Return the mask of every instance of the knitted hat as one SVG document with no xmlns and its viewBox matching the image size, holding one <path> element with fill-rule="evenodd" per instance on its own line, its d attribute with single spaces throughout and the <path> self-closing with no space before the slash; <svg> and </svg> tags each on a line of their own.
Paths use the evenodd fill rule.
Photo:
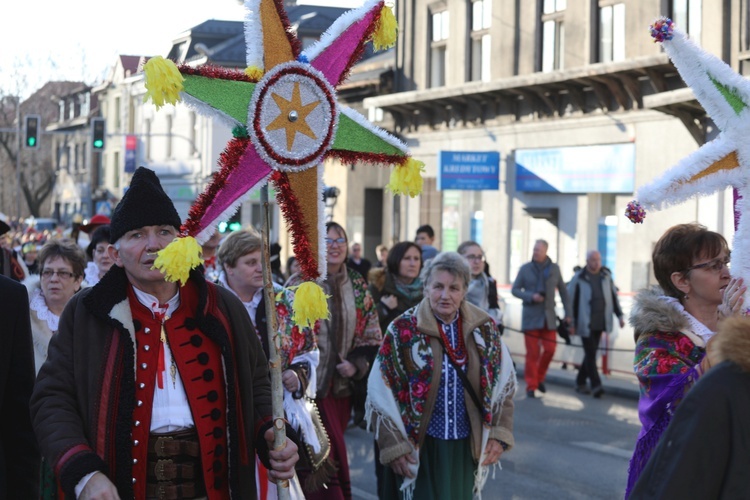
<svg viewBox="0 0 750 500">
<path fill-rule="evenodd" d="M 181 225 L 181 220 L 172 202 L 163 189 L 157 176 L 153 171 L 140 166 L 133 175 L 130 186 L 116 207 L 111 218 L 110 231 L 110 242 L 117 242 L 126 232 L 147 226 L 162 225 L 171 225 L 178 229 Z"/>
</svg>

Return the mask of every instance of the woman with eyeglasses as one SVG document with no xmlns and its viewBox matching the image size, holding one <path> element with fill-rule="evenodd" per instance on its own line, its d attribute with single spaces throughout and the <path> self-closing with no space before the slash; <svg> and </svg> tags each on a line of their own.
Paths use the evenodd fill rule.
<svg viewBox="0 0 750 500">
<path fill-rule="evenodd" d="M 37 373 L 46 360 L 48 345 L 52 337 L 57 331 L 60 317 L 66 304 L 81 287 L 86 263 L 86 257 L 82 249 L 74 241 L 66 240 L 48 240 L 40 250 L 39 259 L 40 275 L 30 277 L 24 282 L 29 292 L 31 323 L 32 329 L 35 359 L 35 366 Z"/>
<path fill-rule="evenodd" d="M 372 361 L 382 341 L 382 335 L 374 302 L 368 290 L 366 281 L 359 273 L 348 268 L 346 264 L 348 253 L 348 239 L 344 227 L 334 222 L 328 222 L 326 226 L 327 278 L 322 285 L 328 298 L 329 320 L 321 321 L 318 335 L 319 361 L 316 372 L 317 378 L 316 402 L 331 443 L 331 457 L 338 466 L 338 471 L 324 487 L 315 491 L 304 490 L 307 500 L 321 499 L 332 500 L 348 499 L 352 498 L 348 462 L 344 434 L 352 414 L 353 383 L 366 378 Z M 301 283 L 301 276 L 297 274 L 291 277 L 286 286 L 293 286 Z M 305 479 L 300 472 L 300 477 L 304 485 Z"/>
<path fill-rule="evenodd" d="M 503 331 L 502 320 L 503 312 L 499 304 L 496 281 L 486 271 L 486 264 L 483 250 L 477 242 L 473 241 L 466 241 L 460 244 L 456 252 L 468 260 L 471 273 L 471 279 L 467 293 L 466 300 L 488 313 L 498 327 L 501 335 Z"/>
<path fill-rule="evenodd" d="M 674 225 L 657 241 L 652 254 L 652 266 L 660 287 L 642 291 L 635 298 L 630 317 L 636 340 L 634 369 L 640 383 L 641 393 L 638 409 L 642 426 L 630 464 L 626 494 L 627 498 L 681 401 L 696 382 L 711 366 L 712 343 L 720 319 L 739 313 L 743 302 L 742 296 L 746 289 L 741 279 L 733 279 L 729 272 L 730 252 L 724 236 L 696 223 Z"/>
</svg>

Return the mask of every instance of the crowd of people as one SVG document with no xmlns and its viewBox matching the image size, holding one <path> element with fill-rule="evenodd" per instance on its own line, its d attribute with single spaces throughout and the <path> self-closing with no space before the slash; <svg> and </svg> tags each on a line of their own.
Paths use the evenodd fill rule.
<svg viewBox="0 0 750 500">
<path fill-rule="evenodd" d="M 276 480 L 288 479 L 292 498 L 352 498 L 344 431 L 353 424 L 372 430 L 378 459 L 375 469 L 380 497 L 433 498 L 436 491 L 450 491 L 452 498 L 468 498 L 483 487 L 489 469 L 514 443 L 512 429 L 515 370 L 498 331 L 501 315 L 493 280 L 485 272 L 481 245 L 470 241 L 460 249 L 470 253 L 438 252 L 431 243 L 399 242 L 390 249 L 380 245 L 375 266 L 362 256 L 362 244 L 350 241 L 344 227 L 332 221 L 325 226 L 327 277 L 322 286 L 328 298 L 329 317 L 305 328 L 292 322 L 296 286 L 304 279 L 290 258 L 285 269 L 273 264 L 274 304 L 267 308 L 261 256 L 262 240 L 252 228 L 216 235 L 203 244 L 204 264 L 180 285 L 167 281 L 154 264 L 158 252 L 175 238 L 181 220 L 153 172 L 140 168 L 111 217 L 80 226 L 78 232 L 35 235 L 37 259 L 23 263 L 18 236 L 32 231 L 3 222 L 5 266 L 1 285 L 13 298 L 8 316 L 19 352 L 9 364 L 14 377 L 13 405 L 27 408 L 12 437 L 2 436 L 2 446 L 21 442 L 28 451 L 23 471 L 3 479 L 3 492 L 19 498 L 276 498 Z M 282 450 L 273 447 L 267 329 L 270 323 L 279 339 L 287 444 Z M 405 359 L 396 344 L 420 344 L 420 359 Z M 384 381 L 403 370 L 408 370 L 397 389 Z M 393 329 L 398 321 L 408 321 L 409 334 Z M 442 472 L 460 465 L 463 474 L 452 476 Z M 444 412 L 441 400 L 456 406 Z M 277 244 L 271 259 L 280 262 Z"/>
<path fill-rule="evenodd" d="M 438 251 L 430 226 L 419 227 L 415 239 L 377 248 L 378 261 L 372 264 L 340 223 L 328 222 L 325 227 L 327 277 L 322 284 L 330 316 L 304 328 L 294 324 L 295 286 L 304 281 L 293 256 L 282 270 L 279 245 L 272 247 L 274 302 L 267 307 L 260 236 L 253 228 L 212 236 L 203 246 L 204 263 L 179 287 L 153 266 L 158 252 L 174 239 L 181 221 L 153 172 L 140 168 L 111 218 L 98 217 L 68 234 L 38 233 L 0 218 L 0 233 L 4 233 L 1 288 L 9 347 L 0 376 L 3 414 L 16 415 L 13 435 L 2 435 L 2 446 L 24 447 L 24 459 L 6 465 L 2 487 L 8 498 L 105 498 L 276 498 L 276 480 L 287 479 L 292 498 L 352 499 L 345 433 L 352 424 L 373 431 L 378 498 L 468 498 L 481 491 L 492 466 L 513 447 L 515 367 L 502 338 L 502 307 L 481 244 L 466 240 L 456 252 Z M 746 286 L 729 274 L 730 249 L 724 237 L 696 223 L 670 227 L 653 249 L 653 267 L 659 286 L 637 294 L 630 318 L 636 341 L 634 368 L 642 388 L 638 410 L 642 424 L 630 465 L 626 498 L 656 498 L 677 485 L 687 492 L 683 471 L 730 464 L 744 448 L 733 443 L 749 427 L 735 415 L 746 403 L 721 390 L 723 381 L 746 384 L 750 320 L 740 318 Z M 536 241 L 531 261 L 520 268 L 511 292 L 523 301 L 522 327 L 526 341 L 525 383 L 527 399 L 546 391 L 545 377 L 555 349 L 558 320 L 582 338 L 584 351 L 574 390 L 600 398 L 604 391 L 595 358 L 602 334 L 625 322 L 611 274 L 594 249 L 568 284 L 547 254 L 548 243 Z M 268 327 L 274 325 L 280 352 L 287 445 L 273 448 Z M 733 425 L 716 432 L 724 439 L 708 461 L 683 452 L 679 468 L 664 440 L 690 451 L 716 419 Z M 736 487 L 736 476 L 711 483 L 713 494 Z M 560 296 L 566 317 L 556 318 L 556 293 Z M 722 406 L 704 411 L 708 398 Z"/>
</svg>

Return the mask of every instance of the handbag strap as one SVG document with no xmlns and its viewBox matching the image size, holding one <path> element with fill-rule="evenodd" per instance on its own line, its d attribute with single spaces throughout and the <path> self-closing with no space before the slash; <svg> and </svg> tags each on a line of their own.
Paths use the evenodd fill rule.
<svg viewBox="0 0 750 500">
<path fill-rule="evenodd" d="M 469 381 L 467 376 L 462 367 L 455 364 L 450 356 L 445 356 L 447 358 L 458 374 L 466 390 L 479 411 L 481 416 L 483 409 L 480 400 Z M 441 337 L 438 337 L 438 341 L 439 341 L 444 351 L 446 351 L 446 347 Z"/>
</svg>

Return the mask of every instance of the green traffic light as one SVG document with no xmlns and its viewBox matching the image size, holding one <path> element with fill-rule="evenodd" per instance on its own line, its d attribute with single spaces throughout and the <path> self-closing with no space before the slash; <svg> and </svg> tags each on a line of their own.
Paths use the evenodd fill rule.
<svg viewBox="0 0 750 500">
<path fill-rule="evenodd" d="M 34 147 L 36 143 L 36 138 L 34 137 L 28 137 L 27 140 L 27 145 L 30 147 Z"/>
<path fill-rule="evenodd" d="M 93 144 L 94 148 L 100 149 L 103 148 L 103 140 L 95 140 Z"/>
</svg>

